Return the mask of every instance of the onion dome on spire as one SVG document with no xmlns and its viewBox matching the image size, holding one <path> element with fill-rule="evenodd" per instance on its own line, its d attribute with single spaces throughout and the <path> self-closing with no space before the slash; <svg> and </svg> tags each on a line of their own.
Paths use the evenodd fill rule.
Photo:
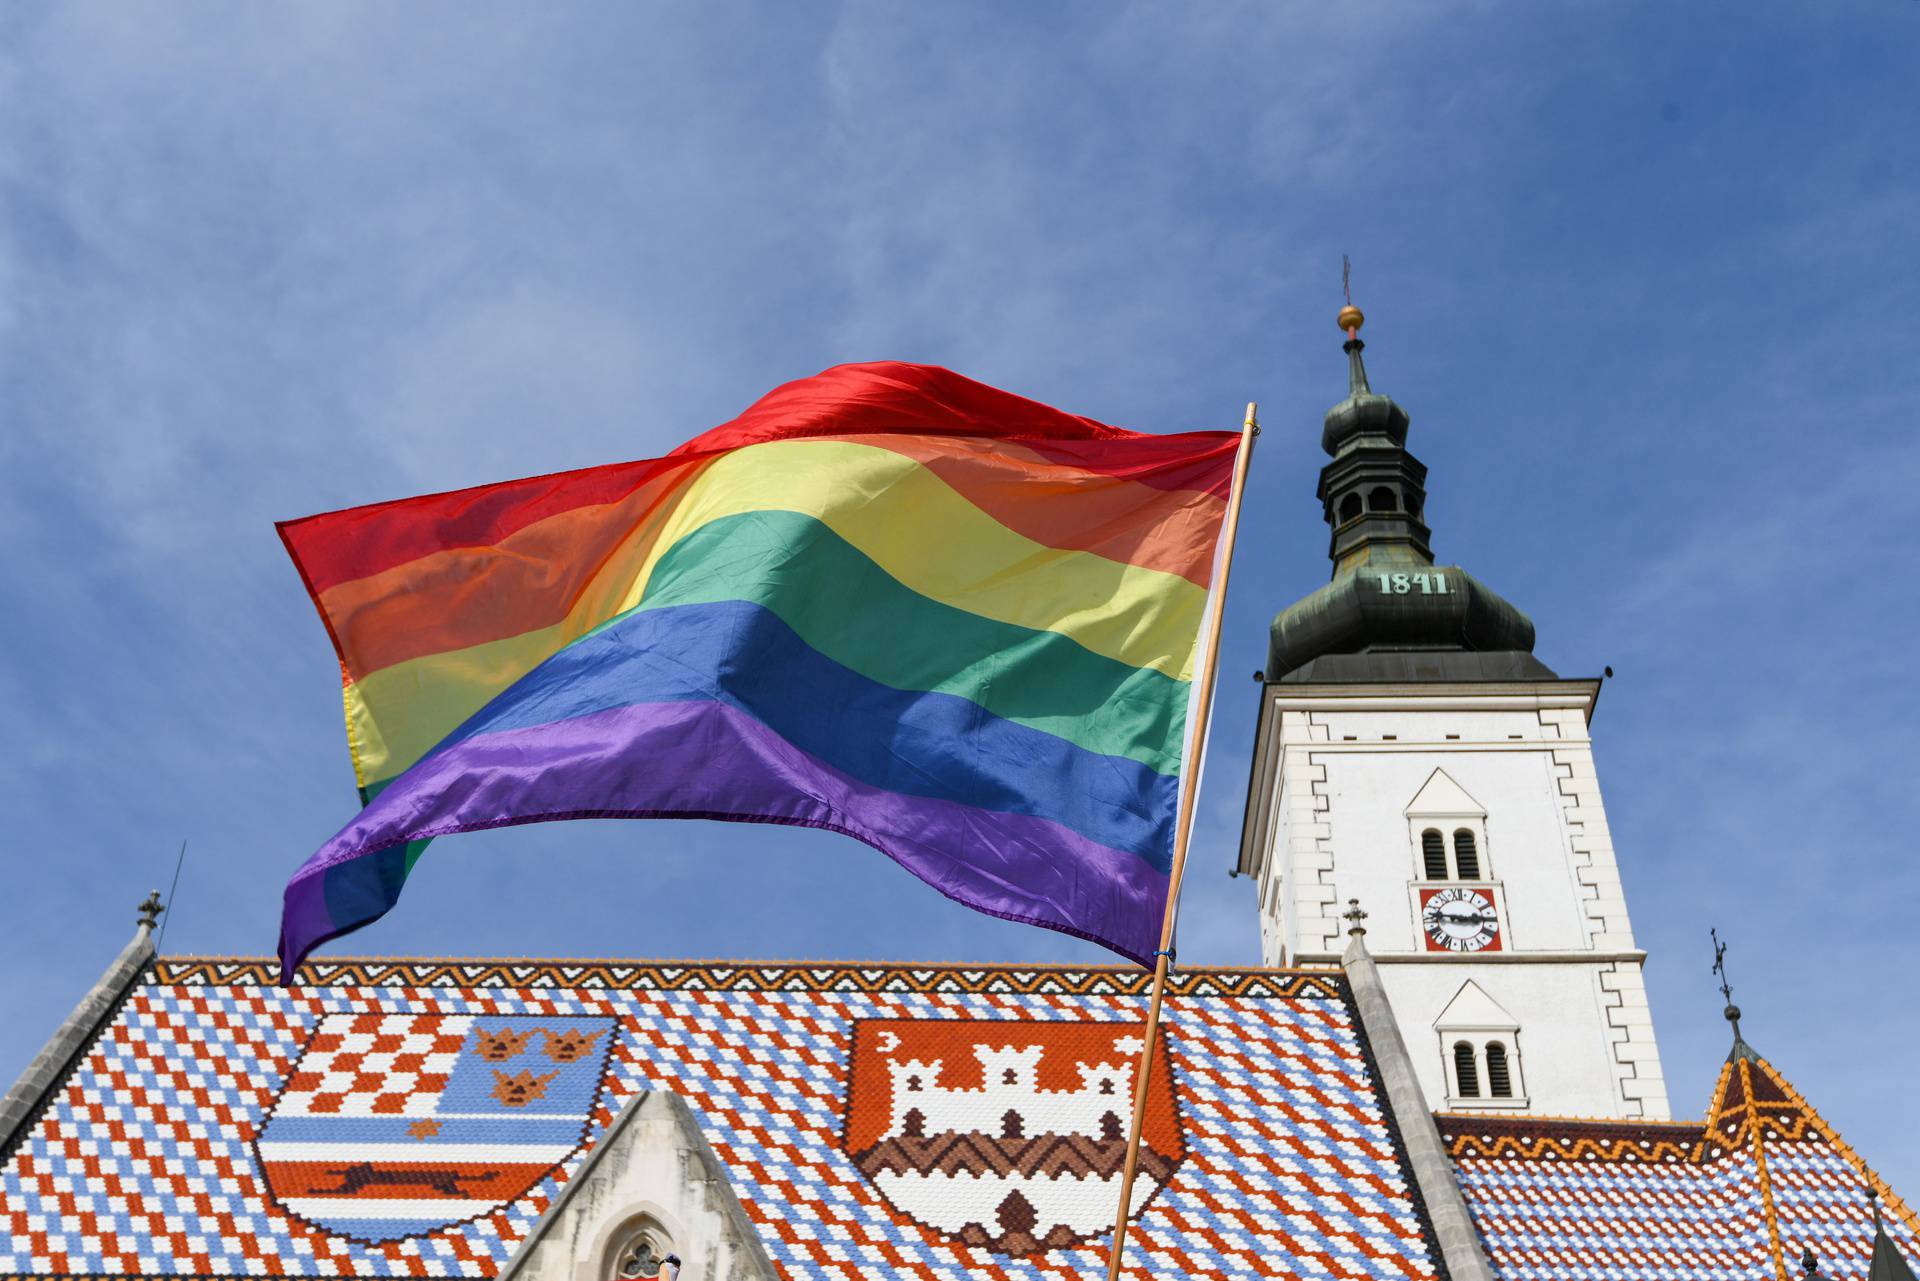
<svg viewBox="0 0 1920 1281">
<path fill-rule="evenodd" d="M 1388 436 L 1397 444 L 1404 444 L 1410 420 L 1406 411 L 1390 398 L 1372 392 L 1362 357 L 1365 344 L 1358 334 L 1366 318 L 1360 309 L 1349 304 L 1337 315 L 1337 323 L 1349 335 L 1342 348 L 1349 356 L 1349 397 L 1328 411 L 1324 422 L 1322 444 L 1328 454 L 1335 454 L 1345 441 L 1364 432 Z"/>
<path fill-rule="evenodd" d="M 1349 302 L 1337 316 L 1349 365 L 1349 395 L 1325 414 L 1321 444 L 1331 461 L 1322 469 L 1318 492 L 1331 533 L 1332 582 L 1281 612 L 1273 621 L 1266 674 L 1273 681 L 1554 679 L 1554 673 L 1533 657 L 1534 627 L 1523 613 L 1458 566 L 1435 566 L 1424 519 L 1426 467 L 1405 449 L 1411 417 L 1395 400 L 1372 391 L 1363 359 L 1362 312 Z"/>
</svg>

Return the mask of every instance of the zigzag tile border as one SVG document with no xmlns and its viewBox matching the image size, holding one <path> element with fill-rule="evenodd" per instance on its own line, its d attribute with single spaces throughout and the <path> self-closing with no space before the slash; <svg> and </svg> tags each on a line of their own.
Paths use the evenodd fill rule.
<svg viewBox="0 0 1920 1281">
<path fill-rule="evenodd" d="M 526 961 L 434 959 L 345 959 L 305 964 L 299 971 L 297 988 L 417 988 L 759 992 L 978 994 L 999 995 L 1145 995 L 1151 989 L 1152 974 L 1132 967 L 1038 967 L 790 962 L 773 964 L 729 961 Z M 1181 996 L 1343 1000 L 1345 981 L 1337 970 L 1195 968 L 1170 975 L 1169 993 Z M 185 957 L 156 960 L 153 982 L 184 986 L 274 986 L 277 981 L 277 962 L 267 957 Z"/>
<path fill-rule="evenodd" d="M 1703 1130 L 1701 1123 L 1637 1123 L 1619 1124 L 1496 1117 L 1450 1113 L 1435 1116 L 1453 1160 L 1515 1159 L 1549 1161 L 1594 1161 L 1621 1164 L 1692 1162 L 1700 1159 Z"/>
</svg>

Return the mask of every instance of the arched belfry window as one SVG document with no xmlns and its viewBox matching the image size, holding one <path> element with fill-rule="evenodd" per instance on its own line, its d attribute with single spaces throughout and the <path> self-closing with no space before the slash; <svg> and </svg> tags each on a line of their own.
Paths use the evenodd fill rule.
<svg viewBox="0 0 1920 1281">
<path fill-rule="evenodd" d="M 1429 881 L 1453 880 L 1470 881 L 1494 878 L 1488 851 L 1487 811 L 1444 769 L 1434 768 L 1405 809 L 1413 878 Z"/>
<path fill-rule="evenodd" d="M 1499 1041 L 1490 1041 L 1485 1046 L 1488 1097 L 1504 1099 L 1513 1097 L 1512 1083 L 1505 1046 Z"/>
<path fill-rule="evenodd" d="M 1525 1109 L 1529 1104 L 1525 1094 L 1525 1077 L 1519 1024 L 1477 980 L 1466 981 L 1434 1022 L 1449 1106 L 1475 1110 Z"/>
<path fill-rule="evenodd" d="M 1397 496 L 1391 488 L 1383 486 L 1372 490 L 1368 497 L 1368 510 L 1376 512 L 1394 512 L 1398 506 Z"/>
<path fill-rule="evenodd" d="M 1342 523 L 1356 518 L 1362 514 L 1362 500 L 1358 493 L 1350 493 L 1342 500 L 1339 510 L 1339 517 Z"/>
<path fill-rule="evenodd" d="M 601 1275 L 621 1281 L 674 1281 L 679 1272 L 679 1259 L 668 1236 L 658 1223 L 643 1215 L 615 1237 Z"/>
<path fill-rule="evenodd" d="M 1462 1040 L 1453 1046 L 1453 1055 L 1456 1084 L 1456 1097 L 1466 1099 L 1479 1098 L 1480 1092 L 1476 1059 L 1473 1044 Z"/>
<path fill-rule="evenodd" d="M 1456 830 L 1453 835 L 1456 876 L 1463 880 L 1471 880 L 1480 878 L 1479 858 L 1474 834 L 1470 829 L 1462 828 Z"/>
</svg>

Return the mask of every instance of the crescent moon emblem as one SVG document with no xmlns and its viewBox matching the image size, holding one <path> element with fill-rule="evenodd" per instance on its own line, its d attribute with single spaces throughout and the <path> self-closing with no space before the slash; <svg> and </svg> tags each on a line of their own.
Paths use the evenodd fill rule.
<svg viewBox="0 0 1920 1281">
<path fill-rule="evenodd" d="M 890 1054 L 900 1047 L 901 1041 L 897 1033 L 890 1030 L 886 1030 L 881 1033 L 881 1042 L 878 1048 L 882 1054 Z"/>
</svg>

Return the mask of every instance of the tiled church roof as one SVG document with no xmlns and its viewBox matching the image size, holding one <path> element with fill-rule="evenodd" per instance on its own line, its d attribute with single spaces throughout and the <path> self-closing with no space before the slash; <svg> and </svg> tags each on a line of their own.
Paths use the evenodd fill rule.
<svg viewBox="0 0 1920 1281">
<path fill-rule="evenodd" d="M 1704 1122 L 1610 1124 L 1548 1118 L 1501 1118 L 1449 1113 L 1438 1118 L 1461 1181 L 1498 1274 L 1507 1281 L 1641 1281 L 1668 1277 L 1704 1280 L 1799 1277 L 1802 1251 L 1811 1249 L 1828 1281 L 1866 1281 L 1875 1240 L 1868 1187 L 1883 1197 L 1890 1211 L 1887 1233 L 1908 1257 L 1920 1256 L 1920 1220 L 1765 1059 L 1740 1057 L 1725 1065 Z"/>
<path fill-rule="evenodd" d="M 1125 1086 L 1102 1093 L 1142 1018 L 1147 976 L 1136 970 L 822 964 L 346 961 L 310 966 L 296 989 L 274 988 L 270 961 L 174 959 L 155 963 L 0 1158 L 0 1274 L 492 1276 L 508 1263 L 623 1106 L 645 1089 L 671 1090 L 691 1105 L 778 1272 L 790 1278 L 1061 1279 L 1103 1275 L 1108 1192 L 1090 1187 L 1116 1155 L 1103 1111 L 1125 1112 Z M 1153 1195 L 1133 1223 L 1129 1278 L 1444 1277 L 1346 980 L 1331 970 L 1191 970 L 1176 977 L 1147 1144 Z M 1864 1183 L 1881 1191 L 1895 1243 L 1920 1258 L 1920 1223 L 1763 1059 L 1729 1063 L 1704 1123 L 1627 1123 L 1449 1114 L 1439 1120 L 1470 1208 L 1502 1281 L 1790 1278 L 1808 1245 L 1833 1281 L 1865 1278 L 1873 1236 Z M 1013 1180 L 1040 1200 L 1086 1186 L 1099 1207 L 1083 1224 L 1063 1202 L 1008 1201 Z"/>
<path fill-rule="evenodd" d="M 791 1278 L 1079 1278 L 1103 1273 L 1111 1193 L 1088 1187 L 1099 1207 L 1084 1224 L 1056 1205 L 1007 1204 L 1005 1180 L 1027 1175 L 1033 1202 L 1111 1169 L 1117 1145 L 1101 1137 L 1103 1098 L 1124 1116 L 1128 1086 L 1100 1075 L 1142 1025 L 1146 976 L 1141 971 L 829 965 L 383 962 L 316 964 L 293 990 L 273 988 L 268 961 L 162 961 L 137 985 L 0 1167 L 0 1271 L 80 1274 L 491 1275 L 506 1263 L 623 1104 L 645 1088 L 675 1091 L 692 1106 L 779 1272 Z M 1172 1088 L 1150 1113 L 1147 1135 L 1164 1182 L 1133 1223 L 1128 1277 L 1437 1277 L 1420 1207 L 1341 976 L 1336 971 L 1194 970 L 1178 977 L 1163 1040 Z M 924 1089 L 929 1114 L 900 1126 L 907 1089 Z M 385 1161 L 380 1152 L 412 1143 L 441 1161 Z M 515 1115 L 514 1090 L 554 1091 Z M 965 1124 L 980 1134 L 953 1144 L 931 1141 Z M 531 1123 L 532 1106 L 550 1106 L 559 1118 Z"/>
</svg>

